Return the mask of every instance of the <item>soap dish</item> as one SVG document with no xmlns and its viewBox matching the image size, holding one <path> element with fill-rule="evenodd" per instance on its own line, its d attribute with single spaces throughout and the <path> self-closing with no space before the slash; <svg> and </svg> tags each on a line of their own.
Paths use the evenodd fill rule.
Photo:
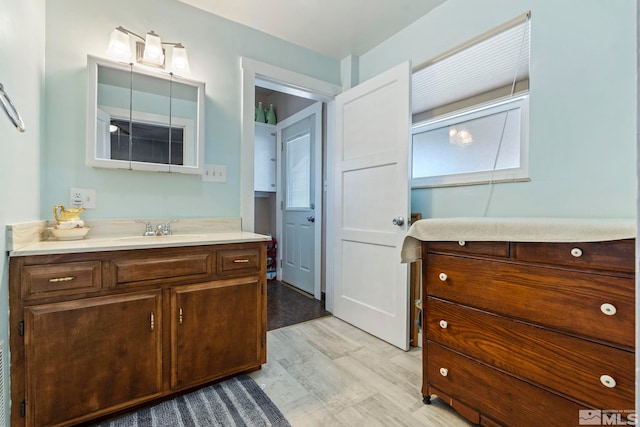
<svg viewBox="0 0 640 427">
<path fill-rule="evenodd" d="M 54 237 L 58 240 L 78 240 L 82 239 L 86 236 L 90 229 L 90 227 L 76 227 L 74 228 L 49 228 Z"/>
</svg>

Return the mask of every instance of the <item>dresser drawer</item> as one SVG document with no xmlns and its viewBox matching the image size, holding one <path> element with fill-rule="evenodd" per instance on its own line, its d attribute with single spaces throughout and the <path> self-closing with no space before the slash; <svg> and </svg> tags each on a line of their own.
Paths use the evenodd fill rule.
<svg viewBox="0 0 640 427">
<path fill-rule="evenodd" d="M 192 281 L 196 279 L 205 280 L 212 275 L 212 252 L 200 250 L 194 251 L 186 248 L 177 252 L 174 248 L 173 252 L 155 252 L 145 251 L 143 256 L 136 256 L 125 258 L 116 258 L 111 260 L 112 275 L 115 286 L 135 286 L 145 284 L 152 284 L 181 281 Z"/>
<path fill-rule="evenodd" d="M 634 333 L 635 318 L 634 279 L 517 264 L 510 262 L 479 260 L 468 258 L 429 254 L 427 258 L 425 278 L 427 294 L 436 297 L 519 319 L 555 328 L 571 333 L 632 348 L 635 344 Z"/>
<path fill-rule="evenodd" d="M 50 297 L 60 295 L 68 295 L 99 291 L 101 288 L 101 261 L 84 261 L 82 262 L 75 262 L 41 265 L 30 265 L 22 267 L 22 293 L 24 298 Z"/>
<path fill-rule="evenodd" d="M 555 332 L 485 312 L 430 297 L 426 304 L 426 338 L 504 371 L 516 373 L 522 379 L 537 383 L 583 402 L 588 402 L 598 408 L 632 408 L 634 404 L 634 353 Z M 606 387 L 600 379 L 605 375 L 614 379 L 616 383 L 614 387 Z"/>
<path fill-rule="evenodd" d="M 576 243 L 513 243 L 512 249 L 516 259 L 529 262 L 544 263 L 584 268 L 618 271 L 633 273 L 635 269 L 635 240 L 618 240 L 617 241 Z"/>
<path fill-rule="evenodd" d="M 528 427 L 551 426 L 564 427 L 578 425 L 579 410 L 588 409 L 571 401 L 520 380 L 431 342 L 427 342 L 425 351 L 428 392 L 437 394 L 439 390 L 447 394 L 450 398 L 455 399 L 483 414 L 490 414 L 490 418 L 496 422 L 508 426 Z"/>
<path fill-rule="evenodd" d="M 459 241 L 457 242 L 431 242 L 425 243 L 426 251 L 431 252 L 457 253 L 466 254 L 481 255 L 501 257 L 509 257 L 509 243 L 507 242 L 466 241 Z"/>
<path fill-rule="evenodd" d="M 229 250 L 221 250 L 217 252 L 217 275 L 222 276 L 227 276 L 241 274 L 257 274 L 260 270 L 260 252 L 259 248 L 252 249 L 248 247 L 247 249 Z"/>
</svg>

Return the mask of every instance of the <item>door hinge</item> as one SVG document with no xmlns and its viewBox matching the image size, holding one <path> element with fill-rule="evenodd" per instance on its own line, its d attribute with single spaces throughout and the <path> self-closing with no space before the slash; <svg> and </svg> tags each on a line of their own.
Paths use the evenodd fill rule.
<svg viewBox="0 0 640 427">
<path fill-rule="evenodd" d="M 22 418 L 26 417 L 26 402 L 24 399 L 20 404 L 20 415 Z"/>
<path fill-rule="evenodd" d="M 261 337 L 261 346 L 264 347 L 265 343 L 264 337 Z"/>
<path fill-rule="evenodd" d="M 18 332 L 19 336 L 24 336 L 24 322 L 22 319 L 18 324 Z"/>
<path fill-rule="evenodd" d="M 280 205 L 280 209 L 283 210 L 284 208 L 284 201 L 281 201 Z"/>
</svg>

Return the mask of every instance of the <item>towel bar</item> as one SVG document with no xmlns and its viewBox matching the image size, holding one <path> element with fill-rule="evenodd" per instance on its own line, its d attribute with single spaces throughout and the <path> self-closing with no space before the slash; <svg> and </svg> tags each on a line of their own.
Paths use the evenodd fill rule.
<svg viewBox="0 0 640 427">
<path fill-rule="evenodd" d="M 0 82 L 0 103 L 5 112 L 10 120 L 19 132 L 25 132 L 25 126 L 23 121 L 20 115 L 15 106 L 4 89 L 4 86 Z"/>
</svg>

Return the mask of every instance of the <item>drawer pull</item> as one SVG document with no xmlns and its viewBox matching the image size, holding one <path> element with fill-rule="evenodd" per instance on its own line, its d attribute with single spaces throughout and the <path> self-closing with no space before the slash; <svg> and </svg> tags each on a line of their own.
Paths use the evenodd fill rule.
<svg viewBox="0 0 640 427">
<path fill-rule="evenodd" d="M 446 329 L 448 326 L 448 324 L 446 320 L 441 320 L 440 319 L 439 324 L 442 329 Z"/>
<path fill-rule="evenodd" d="M 611 304 L 607 303 L 605 303 L 600 306 L 601 311 L 606 315 L 607 315 L 611 316 L 616 314 L 617 311 L 615 306 Z"/>
<path fill-rule="evenodd" d="M 458 241 L 459 246 L 465 246 L 466 244 L 466 242 L 464 241 Z"/>
<path fill-rule="evenodd" d="M 73 276 L 66 276 L 68 277 L 53 278 L 49 279 L 49 282 L 53 283 L 66 282 L 74 280 L 77 277 Z"/>
<path fill-rule="evenodd" d="M 153 331 L 154 331 L 155 327 L 155 320 L 153 311 L 150 315 L 150 330 Z"/>
<path fill-rule="evenodd" d="M 183 309 L 181 308 L 179 308 L 179 324 L 182 324 L 183 322 Z"/>
<path fill-rule="evenodd" d="M 581 257 L 583 253 L 581 249 L 576 247 L 577 248 L 572 248 L 570 253 L 571 253 L 572 256 L 577 258 Z"/>
<path fill-rule="evenodd" d="M 444 282 L 445 281 L 446 281 L 448 277 L 446 273 L 440 273 L 439 275 L 439 279 Z"/>
<path fill-rule="evenodd" d="M 249 263 L 249 259 L 234 259 L 233 262 L 236 263 Z"/>
<path fill-rule="evenodd" d="M 601 383 L 606 387 L 611 388 L 612 388 L 616 387 L 617 383 L 616 383 L 615 379 L 608 375 L 602 375 L 600 378 Z"/>
<path fill-rule="evenodd" d="M 448 370 L 445 368 L 440 368 L 440 370 L 439 371 L 442 376 L 445 377 L 448 375 Z"/>
</svg>

